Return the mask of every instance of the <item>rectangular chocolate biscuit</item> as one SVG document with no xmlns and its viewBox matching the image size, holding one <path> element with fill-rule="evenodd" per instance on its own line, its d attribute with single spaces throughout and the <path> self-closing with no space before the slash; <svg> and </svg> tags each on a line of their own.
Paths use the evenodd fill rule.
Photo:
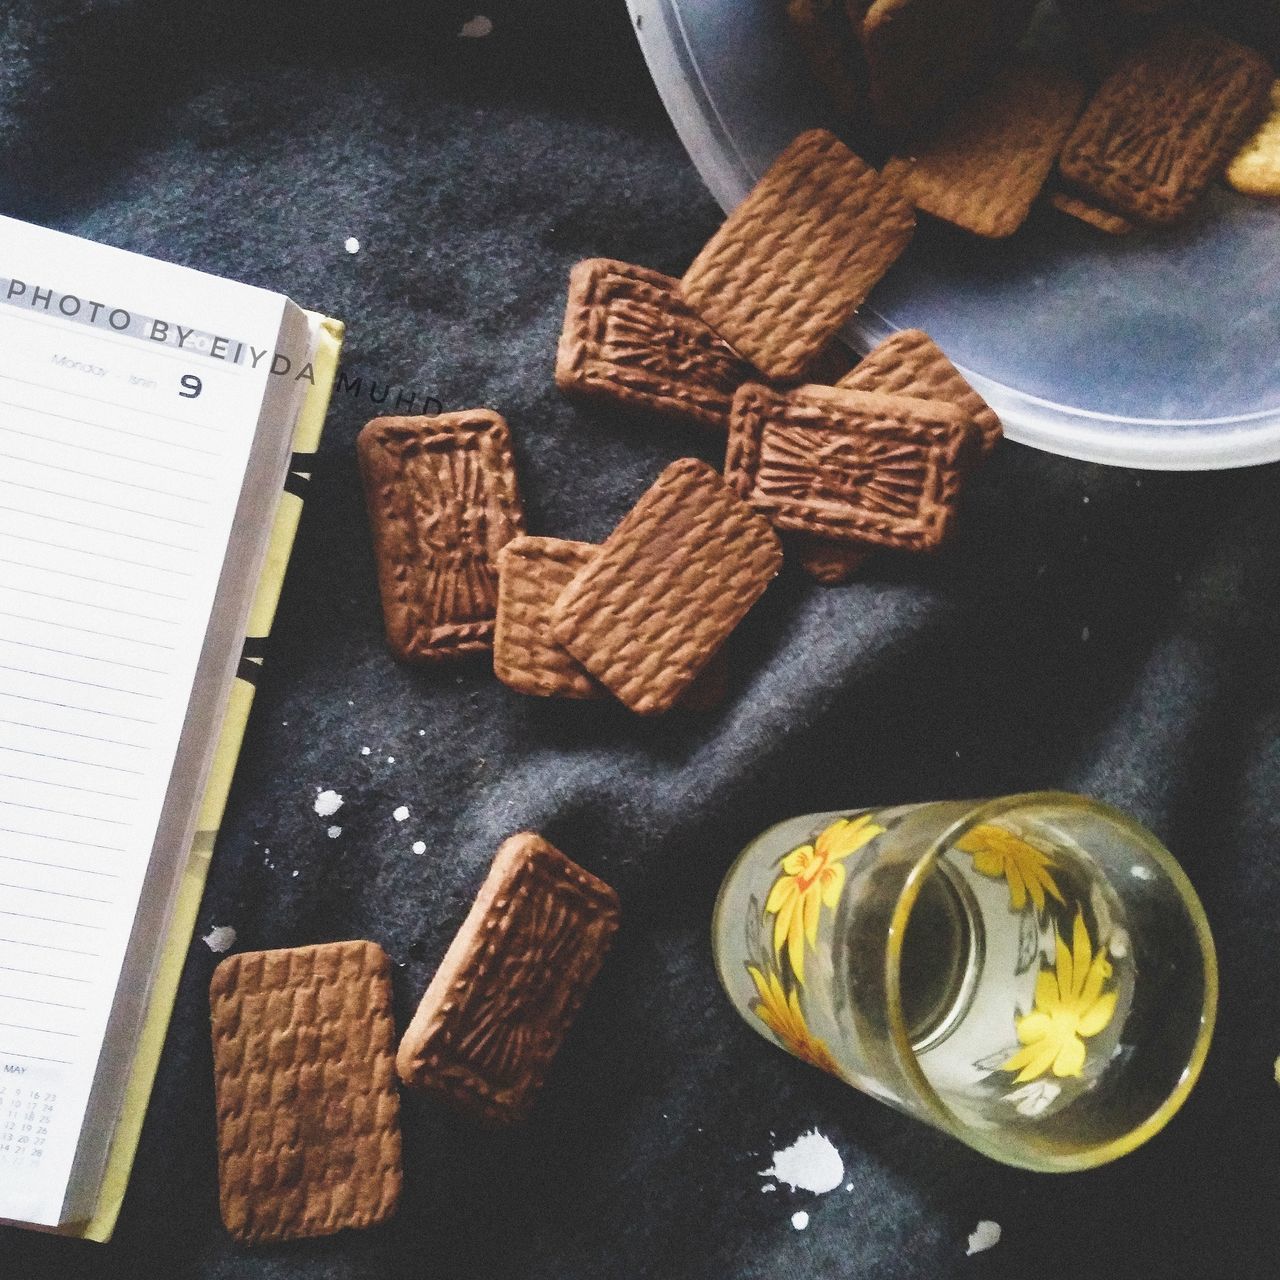
<svg viewBox="0 0 1280 1280">
<path fill-rule="evenodd" d="M 954 110 L 934 136 L 885 166 L 886 177 L 896 181 L 916 208 L 988 239 L 1008 237 L 1023 224 L 1049 175 L 1065 138 L 1077 119 L 1087 93 L 1084 84 L 1070 73 L 1024 62 L 1002 70 L 987 88 Z"/>
<path fill-rule="evenodd" d="M 263 1243 L 330 1234 L 379 1224 L 395 1212 L 402 1184 L 399 1103 L 394 1070 L 394 1032 L 388 956 L 375 943 L 356 941 L 234 955 L 222 961 L 214 972 L 210 991 L 218 1140 L 221 1217 L 230 1233 L 242 1243 Z"/>
<path fill-rule="evenodd" d="M 571 273 L 564 326 L 557 350 L 555 381 L 567 395 L 645 410 L 726 433 L 730 406 L 737 387 L 755 376 L 752 369 L 681 299 L 679 282 L 655 271 L 608 259 L 589 259 L 576 264 Z"/>
<path fill-rule="evenodd" d="M 510 543 L 498 554 L 499 584 L 493 667 L 498 678 L 510 687 L 531 696 L 587 699 L 608 696 L 606 691 L 551 634 L 551 614 L 556 599 L 578 571 L 591 561 L 600 548 L 592 544 L 541 537 L 521 536 Z"/>
<path fill-rule="evenodd" d="M 670 465 L 607 539 L 596 556 L 578 572 L 555 603 L 553 637 L 633 711 L 650 715 L 671 709 L 690 686 L 779 570 L 782 556 L 779 541 L 769 525 L 727 487 L 711 467 L 697 459 L 682 459 Z"/>
<path fill-rule="evenodd" d="M 945 401 L 958 407 L 978 429 L 984 453 L 989 453 L 1002 437 L 1001 423 L 995 412 L 972 387 L 936 343 L 924 331 L 909 329 L 896 332 L 879 344 L 852 370 L 835 383 L 836 387 L 911 397 L 916 399 Z"/>
<path fill-rule="evenodd" d="M 784 393 L 749 383 L 735 399 L 725 477 L 743 497 L 780 529 L 902 550 L 927 551 L 939 545 L 952 527 L 960 486 L 979 448 L 977 431 L 965 413 L 954 405 L 886 394 L 813 386 L 800 387 Z"/>
<path fill-rule="evenodd" d="M 599 545 L 542 537 L 522 536 L 513 540 L 498 554 L 499 586 L 493 669 L 498 678 L 513 689 L 532 696 L 598 699 L 613 696 L 552 635 L 552 616 L 557 599 L 568 584 L 599 552 Z M 678 708 L 690 711 L 711 710 L 720 703 L 727 692 L 727 666 L 720 651 L 681 697 Z"/>
<path fill-rule="evenodd" d="M 909 243 L 914 229 L 914 213 L 900 192 L 826 130 L 812 130 L 797 137 L 783 152 L 697 256 L 681 280 L 681 291 L 689 306 L 770 380 L 793 381 L 803 376 L 810 362 L 822 351 Z"/>
<path fill-rule="evenodd" d="M 490 1124 L 510 1124 L 525 1117 L 610 946 L 620 918 L 616 893 L 536 834 L 525 831 L 503 842 L 471 909 L 423 997 L 397 1052 L 396 1067 L 404 1084 L 432 1091 Z"/>
<path fill-rule="evenodd" d="M 1192 25 L 1177 25 L 1123 58 L 1095 95 L 1066 142 L 1058 165 L 1067 181 L 1105 205 L 1146 223 L 1163 224 L 1179 218 L 1223 169 L 1265 112 L 1274 72 L 1259 54 L 1209 29 Z"/>
<path fill-rule="evenodd" d="M 391 417 L 374 419 L 359 433 L 357 450 L 370 518 L 388 643 L 395 655 L 407 661 L 428 661 L 491 650 L 497 599 L 496 555 L 504 544 L 525 530 L 507 424 L 498 413 L 476 409 L 429 417 Z"/>
<path fill-rule="evenodd" d="M 942 108 L 962 95 L 999 56 L 1017 44 L 1027 27 L 1035 0 L 874 0 L 858 9 L 849 6 L 868 66 L 871 105 L 881 126 L 896 135 L 924 132 L 937 123 Z"/>
</svg>

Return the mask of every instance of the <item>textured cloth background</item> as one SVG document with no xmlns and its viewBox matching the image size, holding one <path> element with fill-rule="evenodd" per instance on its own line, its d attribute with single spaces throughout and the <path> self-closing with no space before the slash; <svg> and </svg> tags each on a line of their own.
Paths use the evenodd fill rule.
<svg viewBox="0 0 1280 1280">
<path fill-rule="evenodd" d="M 588 0 L 486 5 L 496 30 L 482 41 L 456 37 L 473 7 L 413 2 L 179 5 L 150 0 L 21 0 L 0 14 L 0 211 L 284 291 L 349 323 L 346 370 L 366 387 L 335 399 L 199 927 L 233 924 L 242 949 L 370 937 L 395 960 L 397 1015 L 403 1027 L 504 835 L 532 826 L 620 890 L 625 929 L 528 1128 L 487 1135 L 425 1098 L 405 1096 L 406 1191 L 398 1219 L 380 1231 L 251 1252 L 234 1247 L 218 1222 L 207 991 L 215 956 L 194 940 L 124 1216 L 107 1248 L 0 1230 L 0 1276 L 17 1280 L 411 1280 L 711 1280 L 756 1277 L 1272 1277 L 1280 1238 L 1277 916 L 1279 474 L 1274 467 L 1213 476 L 1161 476 L 1086 466 L 1005 444 L 971 487 L 960 539 L 937 561 L 878 562 L 857 585 L 825 591 L 786 571 L 737 635 L 735 696 L 713 717 L 640 722 L 614 707 L 521 699 L 477 664 L 408 671 L 387 657 L 352 446 L 371 406 L 368 381 L 437 396 L 446 408 L 492 405 L 511 421 L 532 533 L 601 539 L 669 459 L 712 447 L 699 433 L 570 407 L 552 389 L 552 362 L 570 264 L 609 254 L 679 275 L 719 220 L 650 87 L 620 4 Z M 1096 1173 L 1051 1178 L 1009 1171 L 788 1058 L 741 1023 L 715 985 L 707 936 L 719 878 L 745 840 L 779 817 L 845 805 L 1005 793 L 1044 785 L 1086 791 L 1129 809 L 1174 848 L 1204 898 L 1222 952 L 1222 1017 L 1204 1080 L 1171 1128 L 1139 1152 Z M 815 1123 L 839 1145 L 853 1189 L 814 1198 L 759 1190 L 770 1152 Z M 965 1237 L 981 1217 L 1003 1225 L 997 1249 L 966 1260 Z M 311 810 L 320 786 L 347 797 L 332 820 Z M 802 1206 L 813 1218 L 803 1233 L 788 1220 Z"/>
</svg>

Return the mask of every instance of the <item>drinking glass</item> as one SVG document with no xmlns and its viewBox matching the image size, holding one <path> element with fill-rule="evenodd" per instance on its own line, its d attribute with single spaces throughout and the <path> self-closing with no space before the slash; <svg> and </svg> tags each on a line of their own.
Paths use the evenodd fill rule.
<svg viewBox="0 0 1280 1280">
<path fill-rule="evenodd" d="M 1159 1131 L 1184 1101 L 1200 1073 L 1212 1034 L 1217 1002 L 1217 962 L 1205 913 L 1185 873 L 1151 833 L 1112 807 L 1068 793 L 1042 792 L 980 802 L 948 801 L 801 816 L 771 827 L 740 853 L 721 887 L 713 919 L 713 945 L 719 978 L 738 1011 L 755 1030 L 791 1053 L 1007 1164 L 1049 1173 L 1085 1169 L 1122 1156 Z"/>
</svg>

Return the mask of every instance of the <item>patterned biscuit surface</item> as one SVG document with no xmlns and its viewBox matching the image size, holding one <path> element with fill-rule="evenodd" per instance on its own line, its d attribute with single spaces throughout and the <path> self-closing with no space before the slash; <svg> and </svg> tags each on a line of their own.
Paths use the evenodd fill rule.
<svg viewBox="0 0 1280 1280">
<path fill-rule="evenodd" d="M 751 367 L 684 303 L 676 280 L 651 270 L 608 259 L 586 259 L 571 270 L 565 321 L 557 352 L 555 378 L 558 387 L 568 395 L 648 410 L 722 432 L 727 431 L 729 407 L 737 387 L 754 376 Z"/>
<path fill-rule="evenodd" d="M 922 552 L 938 546 L 952 528 L 960 487 L 979 447 L 977 430 L 963 412 L 952 404 L 877 393 L 807 385 L 784 393 L 749 383 L 735 399 L 725 477 L 751 504 L 779 528 L 838 540 Z"/>
<path fill-rule="evenodd" d="M 1280 196 L 1280 80 L 1273 83 L 1270 93 L 1270 112 L 1256 131 L 1228 165 L 1227 179 L 1235 189 L 1245 194 L 1259 196 Z"/>
<path fill-rule="evenodd" d="M 507 426 L 500 415 L 481 408 L 430 417 L 391 417 L 374 419 L 359 433 L 357 449 L 370 519 L 388 642 L 395 655 L 407 661 L 429 661 L 491 649 L 497 590 L 495 561 L 498 549 L 525 529 Z"/>
<path fill-rule="evenodd" d="M 1061 172 L 1075 187 L 1123 213 L 1152 224 L 1170 223 L 1184 213 L 1222 169 L 1264 113 L 1274 75 L 1266 61 L 1251 50 L 1206 28 L 1179 24 L 1122 59 L 1089 104 L 1066 143 L 1059 162 Z"/>
<path fill-rule="evenodd" d="M 900 330 L 880 343 L 851 371 L 836 383 L 838 387 L 854 390 L 871 391 L 950 403 L 961 409 L 979 431 L 984 453 L 990 453 L 1002 437 L 1001 423 L 994 411 L 970 385 L 934 341 L 922 330 Z"/>
<path fill-rule="evenodd" d="M 230 956 L 215 969 L 210 991 L 218 1135 L 221 1214 L 228 1231 L 241 1242 L 256 1243 L 330 1234 L 345 1228 L 369 1227 L 388 1219 L 396 1208 L 402 1180 L 398 1097 L 393 1067 L 394 1035 L 388 958 L 376 943 L 355 941 Z"/>
<path fill-rule="evenodd" d="M 503 548 L 498 557 L 499 577 L 498 605 L 494 649 L 494 670 L 498 678 L 517 691 L 534 696 L 593 699 L 612 696 L 552 635 L 552 615 L 556 600 L 578 571 L 585 567 L 600 549 L 598 545 L 542 537 L 520 536 Z M 677 703 L 679 710 L 708 711 L 721 703 L 728 690 L 728 667 L 722 650 L 716 654 Z"/>
<path fill-rule="evenodd" d="M 509 1124 L 525 1117 L 619 927 L 619 906 L 615 892 L 534 833 L 520 833 L 504 842 L 470 911 L 426 991 L 399 1048 L 395 1065 L 405 1084 L 430 1090 L 491 1124 Z"/>
<path fill-rule="evenodd" d="M 595 558 L 575 576 L 555 604 L 553 635 L 628 707 L 641 714 L 661 713 L 675 704 L 776 575 L 781 563 L 781 548 L 773 529 L 728 488 L 711 467 L 693 458 L 671 463 L 608 538 Z"/>
<path fill-rule="evenodd" d="M 1066 72 L 1025 63 L 1006 69 L 988 88 L 959 107 L 930 141 L 886 166 L 886 176 L 895 179 L 917 208 L 986 238 L 1004 238 L 1020 228 L 1050 173 L 1061 146 L 1078 115 L 1086 94 L 1084 84 Z"/>
<path fill-rule="evenodd" d="M 789 381 L 800 377 L 909 243 L 914 227 L 913 211 L 897 190 L 827 131 L 815 130 L 802 134 L 789 145 L 694 260 L 680 283 L 687 303 L 744 357 L 771 379 Z"/>
<path fill-rule="evenodd" d="M 498 556 L 499 582 L 493 668 L 498 678 L 514 690 L 535 696 L 586 699 L 606 696 L 607 691 L 551 635 L 551 611 L 557 598 L 579 570 L 589 563 L 599 548 L 591 544 L 541 537 L 521 536 L 505 546 Z"/>
</svg>

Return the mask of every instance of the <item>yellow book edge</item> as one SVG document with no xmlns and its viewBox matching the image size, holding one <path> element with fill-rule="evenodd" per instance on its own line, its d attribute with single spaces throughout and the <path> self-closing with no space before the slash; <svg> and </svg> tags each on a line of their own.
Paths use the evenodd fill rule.
<svg viewBox="0 0 1280 1280">
<path fill-rule="evenodd" d="M 195 929 L 213 851 L 254 698 L 254 684 L 239 678 L 234 682 L 202 802 L 196 832 L 176 898 L 160 962 L 157 968 L 94 1215 L 88 1222 L 65 1227 L 61 1233 L 98 1242 L 109 1241 L 121 1212 L 180 979 Z M 315 381 L 308 389 L 298 418 L 292 447 L 295 454 L 313 454 L 318 447 L 336 375 L 344 333 L 343 323 L 308 311 L 317 338 L 312 361 Z M 250 615 L 248 638 L 266 638 L 270 632 L 301 513 L 302 499 L 283 491 Z"/>
</svg>

